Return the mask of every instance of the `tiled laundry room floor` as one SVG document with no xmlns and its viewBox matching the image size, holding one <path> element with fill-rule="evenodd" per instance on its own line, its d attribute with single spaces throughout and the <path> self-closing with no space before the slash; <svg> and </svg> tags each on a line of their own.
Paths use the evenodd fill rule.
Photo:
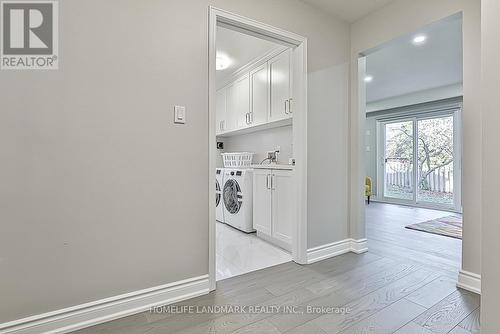
<svg viewBox="0 0 500 334">
<path fill-rule="evenodd" d="M 240 231 L 223 223 L 217 222 L 216 225 L 216 278 L 219 280 L 235 276 L 287 262 L 292 261 L 291 254 L 257 237 L 255 233 L 248 234 Z"/>
</svg>

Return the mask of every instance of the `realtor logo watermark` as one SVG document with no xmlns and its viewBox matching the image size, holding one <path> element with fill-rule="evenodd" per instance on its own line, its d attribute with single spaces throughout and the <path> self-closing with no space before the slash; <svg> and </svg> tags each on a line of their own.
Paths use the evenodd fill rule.
<svg viewBox="0 0 500 334">
<path fill-rule="evenodd" d="M 0 18 L 1 22 L 0 27 L 1 44 L 0 53 L 0 69 L 5 70 L 48 69 L 51 70 L 58 69 L 58 2 L 54 0 L 52 1 L 22 1 L 2 0 L 0 3 Z"/>
</svg>

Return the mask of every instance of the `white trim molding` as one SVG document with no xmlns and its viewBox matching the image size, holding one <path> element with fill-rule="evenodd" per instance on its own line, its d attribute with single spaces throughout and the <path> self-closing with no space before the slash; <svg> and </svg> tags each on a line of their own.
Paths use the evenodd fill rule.
<svg viewBox="0 0 500 334">
<path fill-rule="evenodd" d="M 470 272 L 464 270 L 460 270 L 458 277 L 457 287 L 473 292 L 479 294 L 481 294 L 481 275 Z"/>
<path fill-rule="evenodd" d="M 367 252 L 368 250 L 368 242 L 366 238 L 364 239 L 360 239 L 356 240 L 354 239 L 350 239 L 351 243 L 351 251 L 357 254 L 361 254 Z"/>
<path fill-rule="evenodd" d="M 350 252 L 353 252 L 357 254 L 360 254 L 368 251 L 367 244 L 367 239 L 362 239 L 358 240 L 352 239 L 345 239 L 343 240 L 327 244 L 312 248 L 307 250 L 307 264 L 311 264 L 325 259 L 333 257 Z"/>
<path fill-rule="evenodd" d="M 215 193 L 215 184 L 213 180 L 213 175 L 216 165 L 216 124 L 215 120 L 216 112 L 216 84 L 215 80 L 216 74 L 216 34 L 218 25 L 222 25 L 233 30 L 278 43 L 292 49 L 292 71 L 293 120 L 293 143 L 294 157 L 296 161 L 294 179 L 296 190 L 295 208 L 292 235 L 292 244 L 291 248 L 292 258 L 296 263 L 307 264 L 307 146 L 307 114 L 308 110 L 307 95 L 307 38 L 299 35 L 246 17 L 213 7 L 209 5 L 208 16 L 209 29 L 208 42 L 208 54 L 209 70 L 208 93 L 209 98 L 208 113 L 209 125 L 208 134 L 209 158 L 207 183 L 210 193 Z M 215 208 L 210 200 L 209 211 L 209 272 L 210 290 L 216 290 L 216 260 L 215 251 L 216 247 L 215 228 Z"/>
<path fill-rule="evenodd" d="M 209 284 L 208 275 L 204 275 L 155 287 L 128 293 L 55 311 L 0 324 L 0 334 L 61 334 L 66 333 L 146 311 L 153 307 L 165 305 L 181 301 L 209 293 Z"/>
</svg>

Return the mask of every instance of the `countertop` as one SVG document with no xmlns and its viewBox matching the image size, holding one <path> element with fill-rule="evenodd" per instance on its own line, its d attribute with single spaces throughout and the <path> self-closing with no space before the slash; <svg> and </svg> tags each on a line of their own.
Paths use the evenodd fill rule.
<svg viewBox="0 0 500 334">
<path fill-rule="evenodd" d="M 250 167 L 254 169 L 269 169 L 288 170 L 293 170 L 295 166 L 291 165 L 279 164 L 258 164 L 256 165 L 251 165 Z"/>
</svg>

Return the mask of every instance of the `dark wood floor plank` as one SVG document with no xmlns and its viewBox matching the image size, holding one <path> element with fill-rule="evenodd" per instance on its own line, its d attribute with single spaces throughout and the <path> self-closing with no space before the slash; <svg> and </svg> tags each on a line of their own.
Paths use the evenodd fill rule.
<svg viewBox="0 0 500 334">
<path fill-rule="evenodd" d="M 257 333 L 262 334 L 282 334 L 279 330 L 266 320 L 264 318 L 264 320 L 248 325 L 237 330 L 232 333 L 235 334 L 253 334 Z"/>
<path fill-rule="evenodd" d="M 442 276 L 425 286 L 409 295 L 405 298 L 424 307 L 429 308 L 431 307 L 449 295 L 457 290 L 456 281 L 448 277 Z"/>
<path fill-rule="evenodd" d="M 310 301 L 305 305 L 301 305 L 301 309 L 305 310 L 309 307 L 341 307 L 384 286 L 388 285 L 396 280 L 419 269 L 410 265 L 401 264 L 390 260 L 373 262 L 370 266 L 371 271 L 366 268 L 359 268 L 335 277 L 335 284 L 329 281 L 329 284 L 335 285 L 327 289 L 323 285 L 321 289 L 306 287 L 306 289 L 310 290 L 316 294 L 321 296 Z M 296 326 L 299 326 L 322 315 L 318 313 L 306 313 L 304 314 L 289 314 L 272 316 L 270 320 L 278 329 L 285 332 Z M 328 291 L 329 295 L 325 295 Z"/>
<path fill-rule="evenodd" d="M 400 328 L 422 313 L 426 311 L 426 308 L 411 302 L 405 299 L 402 299 L 376 313 L 372 316 L 362 321 L 342 332 L 342 334 L 389 334 L 393 333 Z"/>
<path fill-rule="evenodd" d="M 467 331 L 467 330 L 459 326 L 457 326 L 451 330 L 448 334 L 471 334 L 471 332 Z"/>
<path fill-rule="evenodd" d="M 305 286 L 307 289 L 317 294 L 327 294 L 336 290 L 338 290 L 356 282 L 362 282 L 364 279 L 373 275 L 379 274 L 385 270 L 390 269 L 396 266 L 405 268 L 406 270 L 407 265 L 399 263 L 390 259 L 384 259 L 372 263 L 368 266 L 362 266 L 354 269 L 343 274 L 331 277 L 315 282 L 308 282 Z"/>
<path fill-rule="evenodd" d="M 436 334 L 444 334 L 449 332 L 460 323 L 476 309 L 479 307 L 479 296 L 475 294 L 459 289 L 435 305 L 416 319 L 415 322 L 426 329 Z"/>
<path fill-rule="evenodd" d="M 479 334 L 480 332 L 480 309 L 479 307 L 475 310 L 466 318 L 460 323 L 459 322 L 459 326 L 465 329 L 471 333 L 474 334 Z"/>
<path fill-rule="evenodd" d="M 310 322 L 304 324 L 294 328 L 288 331 L 284 332 L 286 334 L 328 334 L 314 324 Z"/>
<path fill-rule="evenodd" d="M 350 312 L 346 314 L 330 314 L 321 316 L 313 321 L 316 325 L 328 333 L 333 334 L 338 333 L 352 326 L 362 320 L 374 314 L 409 294 L 432 281 L 438 277 L 436 273 L 420 269 L 413 273 L 400 279 L 399 280 L 354 301 L 346 305 Z"/>
<path fill-rule="evenodd" d="M 433 334 L 433 333 L 419 325 L 414 322 L 409 322 L 409 323 L 402 327 L 393 334 Z"/>
</svg>

